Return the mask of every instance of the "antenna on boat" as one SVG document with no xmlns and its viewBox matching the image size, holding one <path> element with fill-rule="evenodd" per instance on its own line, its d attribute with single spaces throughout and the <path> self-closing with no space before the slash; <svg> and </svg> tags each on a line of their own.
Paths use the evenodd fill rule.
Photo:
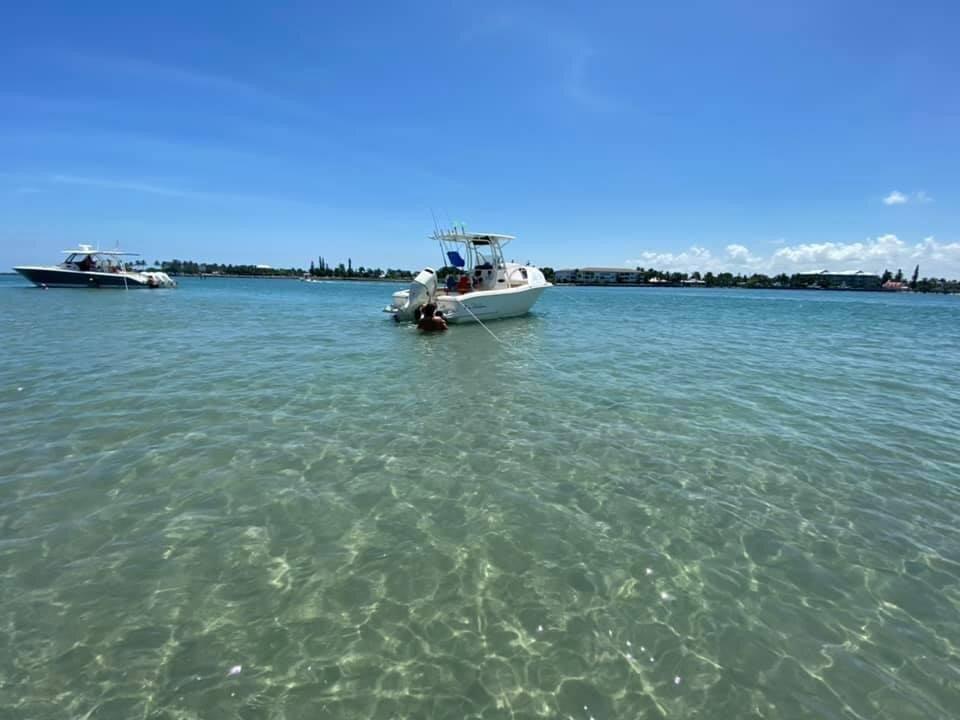
<svg viewBox="0 0 960 720">
<path fill-rule="evenodd" d="M 448 264 L 448 260 L 446 256 L 446 247 L 443 242 L 443 236 L 439 229 L 435 215 L 432 208 L 430 209 L 434 224 L 435 233 L 434 237 L 438 242 L 440 246 L 442 262 L 441 263 L 440 268 L 446 267 Z"/>
<path fill-rule="evenodd" d="M 118 263 L 120 267 L 121 272 L 123 276 L 124 283 L 124 287 L 125 291 L 129 289 L 127 279 L 127 270 L 120 256 L 118 256 Z M 115 240 L 115 251 L 119 252 L 119 240 Z"/>
</svg>

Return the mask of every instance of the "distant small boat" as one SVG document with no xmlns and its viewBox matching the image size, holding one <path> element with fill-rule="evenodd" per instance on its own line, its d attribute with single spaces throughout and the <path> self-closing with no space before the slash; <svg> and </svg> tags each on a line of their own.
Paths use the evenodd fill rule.
<svg viewBox="0 0 960 720">
<path fill-rule="evenodd" d="M 167 273 L 152 271 L 128 271 L 120 261 L 119 257 L 137 255 L 137 253 L 98 250 L 89 245 L 81 244 L 78 248 L 62 251 L 67 257 L 61 264 L 53 266 L 15 266 L 14 270 L 39 287 L 134 288 L 168 288 L 177 287 L 175 282 Z"/>
<path fill-rule="evenodd" d="M 488 233 L 474 233 L 456 228 L 450 231 L 436 232 L 433 238 L 439 242 L 451 267 L 459 269 L 457 276 L 449 278 L 446 287 L 438 287 L 436 272 L 431 268 L 425 268 L 415 278 L 408 289 L 394 292 L 391 305 L 384 308 L 384 312 L 391 313 L 397 321 L 414 321 L 424 304 L 433 303 L 449 323 L 470 322 L 516 317 L 528 313 L 544 290 L 552 286 L 537 267 L 504 261 L 503 246 L 513 240 L 514 236 Z"/>
<path fill-rule="evenodd" d="M 322 281 L 318 278 L 311 276 L 308 274 L 304 274 L 300 279 L 301 282 L 312 283 L 321 283 Z"/>
</svg>

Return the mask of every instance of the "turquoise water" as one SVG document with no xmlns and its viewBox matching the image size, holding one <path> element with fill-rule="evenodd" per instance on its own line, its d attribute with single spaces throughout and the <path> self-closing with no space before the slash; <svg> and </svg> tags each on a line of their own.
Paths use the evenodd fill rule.
<svg viewBox="0 0 960 720">
<path fill-rule="evenodd" d="M 490 324 L 499 342 L 475 325 L 431 337 L 395 325 L 379 312 L 397 285 L 186 279 L 176 291 L 40 291 L 3 277 L 0 292 L 0 714 L 6 720 L 58 718 L 575 718 L 949 718 L 960 706 L 960 298 L 802 292 L 557 288 L 546 294 L 530 317 Z"/>
</svg>

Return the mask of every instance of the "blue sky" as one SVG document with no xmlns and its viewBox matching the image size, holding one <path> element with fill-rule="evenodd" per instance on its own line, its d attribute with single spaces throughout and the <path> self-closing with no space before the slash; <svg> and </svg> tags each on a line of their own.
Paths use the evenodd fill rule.
<svg viewBox="0 0 960 720">
<path fill-rule="evenodd" d="M 600 265 L 769 271 L 821 268 L 875 270 L 920 262 L 922 274 L 960 276 L 960 54 L 955 50 L 960 7 L 953 3 L 565 3 L 201 3 L 173 2 L 151 4 L 120 2 L 20 3 L 6 10 L 0 30 L 0 267 L 53 260 L 61 249 L 80 241 L 123 246 L 154 259 L 179 258 L 305 266 L 315 256 L 362 265 L 417 268 L 440 258 L 425 236 L 432 230 L 431 212 L 474 229 L 516 234 L 515 259 L 556 267 Z"/>
</svg>

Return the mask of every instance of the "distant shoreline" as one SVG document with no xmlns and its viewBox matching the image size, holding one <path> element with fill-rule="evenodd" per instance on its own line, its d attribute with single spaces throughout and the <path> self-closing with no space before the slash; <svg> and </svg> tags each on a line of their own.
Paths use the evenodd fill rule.
<svg viewBox="0 0 960 720">
<path fill-rule="evenodd" d="M 926 292 L 907 290 L 887 290 L 883 289 L 824 287 L 815 288 L 807 287 L 759 287 L 737 286 L 718 286 L 708 287 L 671 282 L 651 283 L 612 283 L 554 282 L 554 287 L 599 287 L 652 289 L 665 288 L 679 288 L 697 291 L 732 290 L 814 291 L 868 293 L 891 295 L 902 294 L 929 294 L 958 295 L 958 292 L 932 290 Z M 279 275 L 207 274 L 170 274 L 174 278 L 219 279 L 242 279 L 303 281 L 302 276 L 288 275 Z M 331 282 L 410 283 L 409 279 L 393 278 L 326 277 L 317 277 L 312 280 L 318 283 Z M 0 276 L 19 276 L 17 272 L 0 272 Z"/>
<path fill-rule="evenodd" d="M 302 281 L 302 276 L 294 275 L 284 275 L 268 274 L 258 275 L 236 274 L 178 274 L 168 273 L 171 277 L 178 278 L 221 279 L 260 279 L 273 280 Z M 312 281 L 321 282 L 373 282 L 396 283 L 409 283 L 410 279 L 394 278 L 324 277 L 315 277 Z M 19 276 L 18 272 L 0 272 L 0 276 Z"/>
<path fill-rule="evenodd" d="M 263 279 L 297 281 L 303 281 L 302 276 L 288 275 L 274 275 L 218 274 L 205 273 L 203 274 L 185 274 L 171 275 L 171 277 L 184 278 L 217 279 Z M 375 282 L 406 283 L 410 280 L 396 278 L 322 277 L 313 277 L 310 281 L 319 282 Z"/>
<path fill-rule="evenodd" d="M 860 288 L 820 287 L 815 288 L 809 287 L 786 287 L 714 286 L 694 285 L 668 282 L 656 283 L 610 283 L 554 282 L 554 287 L 600 287 L 656 289 L 661 288 L 677 288 L 693 290 L 744 290 L 803 291 L 860 292 L 891 294 L 903 293 L 907 294 L 915 291 L 905 290 L 901 291 L 893 290 Z"/>
</svg>

